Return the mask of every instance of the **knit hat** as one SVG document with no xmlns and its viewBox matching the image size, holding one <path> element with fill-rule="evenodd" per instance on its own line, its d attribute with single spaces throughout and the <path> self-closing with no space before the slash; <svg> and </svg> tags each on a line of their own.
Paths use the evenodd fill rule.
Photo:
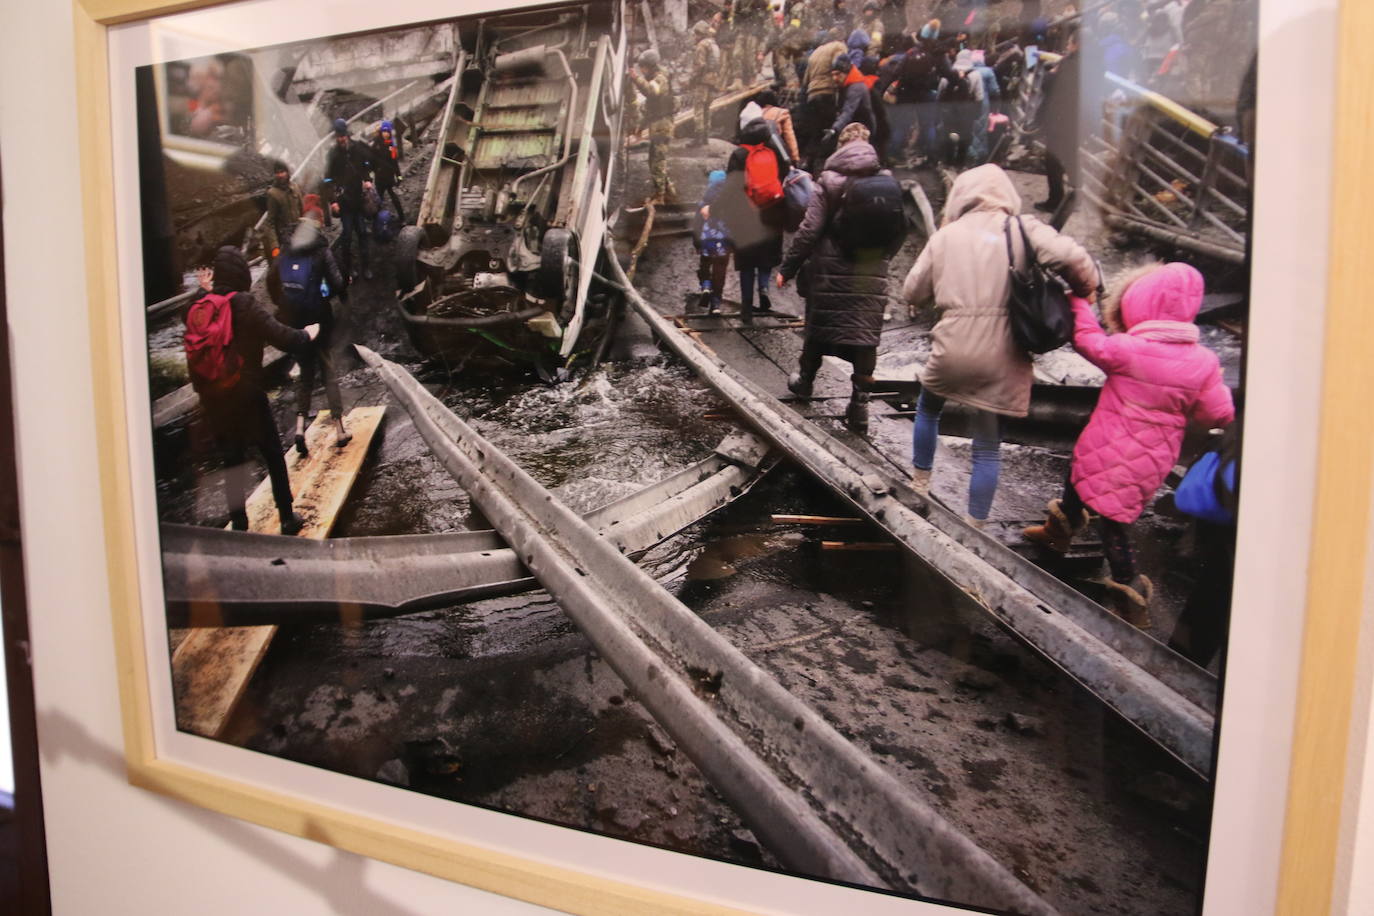
<svg viewBox="0 0 1374 916">
<path fill-rule="evenodd" d="M 349 133 L 348 126 L 345 120 L 341 118 L 336 118 L 333 122 L 333 131 L 336 136 L 345 136 Z"/>
<path fill-rule="evenodd" d="M 216 253 L 213 263 L 213 288 L 239 292 L 247 292 L 253 283 L 247 261 L 236 246 L 222 246 Z"/>
<path fill-rule="evenodd" d="M 273 159 L 270 164 L 271 170 L 274 175 L 279 172 L 285 172 L 289 173 L 290 169 L 284 161 L 280 159 Z"/>
<path fill-rule="evenodd" d="M 852 122 L 842 129 L 838 136 L 837 146 L 843 146 L 848 143 L 856 141 L 867 141 L 870 136 L 870 130 L 864 125 L 857 122 Z"/>
<path fill-rule="evenodd" d="M 394 128 L 393 123 L 389 120 L 383 120 L 380 125 L 380 130 L 386 132 L 394 133 Z"/>
</svg>

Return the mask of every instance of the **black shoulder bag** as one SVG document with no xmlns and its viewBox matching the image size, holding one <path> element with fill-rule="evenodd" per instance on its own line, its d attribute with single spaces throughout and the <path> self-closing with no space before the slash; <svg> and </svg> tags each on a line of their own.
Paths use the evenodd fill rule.
<svg viewBox="0 0 1374 916">
<path fill-rule="evenodd" d="M 1005 233 L 1009 269 L 1010 295 L 1007 305 L 1013 339 L 1019 347 L 1031 353 L 1043 353 L 1056 349 L 1071 340 L 1074 322 L 1065 286 L 1059 278 L 1048 273 L 1041 264 L 1020 220 L 1016 218 L 1027 260 L 1025 272 L 1018 272 L 1015 266 L 1011 230 L 1012 217 L 1007 218 Z"/>
</svg>

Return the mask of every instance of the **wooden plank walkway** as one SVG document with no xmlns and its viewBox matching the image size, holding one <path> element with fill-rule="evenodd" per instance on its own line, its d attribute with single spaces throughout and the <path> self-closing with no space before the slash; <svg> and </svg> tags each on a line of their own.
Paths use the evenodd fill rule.
<svg viewBox="0 0 1374 916">
<path fill-rule="evenodd" d="M 219 627 L 217 619 L 198 619 L 193 615 L 194 628 L 172 635 L 176 646 L 172 658 L 173 682 L 178 729 L 209 737 L 219 736 L 276 634 L 277 627 Z M 287 452 L 288 472 L 295 500 L 294 509 L 306 524 L 298 536 L 319 539 L 328 537 L 356 479 L 382 421 L 386 407 L 357 407 L 347 414 L 347 426 L 354 439 L 343 449 L 333 448 L 334 425 L 328 411 L 321 411 L 305 435 L 309 454 L 302 459 L 292 446 Z M 247 501 L 250 531 L 267 534 L 280 534 L 280 522 L 268 479 L 263 480 Z M 203 616 L 213 618 L 214 604 L 207 603 Z"/>
</svg>

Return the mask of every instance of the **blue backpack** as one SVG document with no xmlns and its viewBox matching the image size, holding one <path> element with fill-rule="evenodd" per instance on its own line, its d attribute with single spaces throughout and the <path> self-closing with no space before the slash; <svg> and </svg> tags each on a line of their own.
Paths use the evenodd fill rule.
<svg viewBox="0 0 1374 916">
<path fill-rule="evenodd" d="M 373 235 L 378 242 L 389 242 L 394 239 L 398 231 L 398 222 L 393 211 L 384 207 L 377 214 L 374 220 Z"/>
<path fill-rule="evenodd" d="M 1216 525 L 1235 525 L 1238 499 L 1236 478 L 1240 444 L 1239 423 L 1233 423 L 1217 444 L 1195 461 L 1176 490 L 1174 498 L 1175 505 L 1180 511 Z"/>
<path fill-rule="evenodd" d="M 277 268 L 285 300 L 294 323 L 302 326 L 320 321 L 322 316 L 323 296 L 321 287 L 322 259 L 315 252 L 298 255 L 286 254 L 279 259 Z"/>
</svg>

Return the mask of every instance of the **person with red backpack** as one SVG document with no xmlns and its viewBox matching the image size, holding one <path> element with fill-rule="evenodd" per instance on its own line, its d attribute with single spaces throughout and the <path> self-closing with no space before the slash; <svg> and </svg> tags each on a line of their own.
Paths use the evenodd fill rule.
<svg viewBox="0 0 1374 916">
<path fill-rule="evenodd" d="M 276 321 L 249 291 L 253 281 L 246 260 L 235 246 L 220 247 L 213 262 L 210 292 L 189 306 L 185 316 L 188 372 L 208 425 L 226 454 L 225 488 L 230 520 L 234 530 L 247 530 L 246 495 L 250 476 L 244 459 L 247 446 L 257 447 L 267 468 L 284 535 L 295 535 L 304 523 L 293 511 L 293 501 L 280 439 L 262 382 L 263 347 L 268 343 L 282 350 L 301 352 L 320 334 L 318 323 L 297 330 Z"/>
<path fill-rule="evenodd" d="M 725 224 L 740 279 L 741 319 L 751 323 L 755 310 L 755 294 L 757 290 L 759 313 L 773 310 L 767 292 L 770 273 L 782 261 L 782 242 L 787 215 L 782 182 L 788 174 L 787 157 L 776 134 L 767 120 L 758 117 L 744 126 L 739 135 L 739 144 L 728 159 L 725 182 L 714 209 Z"/>
</svg>

